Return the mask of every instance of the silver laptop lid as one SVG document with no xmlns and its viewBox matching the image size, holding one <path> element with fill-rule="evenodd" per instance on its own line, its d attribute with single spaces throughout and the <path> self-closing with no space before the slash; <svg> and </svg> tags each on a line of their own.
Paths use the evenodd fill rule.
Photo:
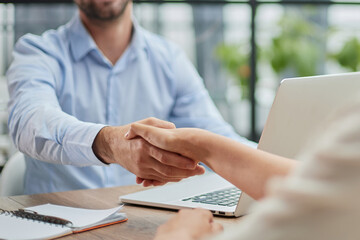
<svg viewBox="0 0 360 240">
<path fill-rule="evenodd" d="M 258 146 L 259 149 L 293 159 L 306 144 L 326 118 L 328 118 L 335 109 L 349 101 L 356 95 L 360 93 L 360 72 L 355 73 L 299 78 L 286 79 L 282 81 L 279 87 L 272 107 L 270 112 Z"/>
</svg>

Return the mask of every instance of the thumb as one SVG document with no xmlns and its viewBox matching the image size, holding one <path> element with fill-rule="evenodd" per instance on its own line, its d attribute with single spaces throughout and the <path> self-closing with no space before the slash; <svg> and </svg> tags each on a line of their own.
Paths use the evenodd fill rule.
<svg viewBox="0 0 360 240">
<path fill-rule="evenodd" d="M 132 123 L 129 128 L 129 129 L 124 136 L 125 138 L 125 139 L 129 140 L 134 138 L 138 136 L 142 137 L 141 133 L 145 135 L 146 129 L 143 129 L 141 125 L 143 124 L 136 123 Z"/>
<path fill-rule="evenodd" d="M 138 136 L 142 138 L 150 144 L 159 148 L 164 148 L 162 139 L 166 134 L 165 129 L 155 127 L 138 123 L 134 123 L 132 124 L 131 124 L 129 129 L 127 133 L 125 135 L 125 139 L 129 140 Z"/>
<path fill-rule="evenodd" d="M 152 117 L 136 122 L 139 123 L 146 125 L 157 127 L 159 128 L 172 129 L 176 128 L 175 124 L 171 122 L 166 121 L 153 117 Z"/>
</svg>

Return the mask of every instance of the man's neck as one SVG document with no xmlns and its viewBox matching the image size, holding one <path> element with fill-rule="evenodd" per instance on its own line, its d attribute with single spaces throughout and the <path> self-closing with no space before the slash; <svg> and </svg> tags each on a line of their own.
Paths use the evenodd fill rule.
<svg viewBox="0 0 360 240">
<path fill-rule="evenodd" d="M 82 21 L 96 43 L 98 47 L 102 52 L 105 56 L 114 66 L 117 61 L 122 55 L 130 43 L 132 35 L 132 21 L 131 17 L 132 13 L 132 3 L 129 3 L 123 15 L 118 19 L 111 21 L 104 21 L 89 19 L 80 11 L 80 17 Z"/>
</svg>

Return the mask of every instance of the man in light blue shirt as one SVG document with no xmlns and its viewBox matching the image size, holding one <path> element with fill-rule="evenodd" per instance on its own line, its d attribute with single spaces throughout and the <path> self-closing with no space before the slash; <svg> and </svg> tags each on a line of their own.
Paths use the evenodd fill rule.
<svg viewBox="0 0 360 240">
<path fill-rule="evenodd" d="M 179 48 L 160 37 L 144 30 L 132 18 L 132 2 L 128 0 L 75 0 L 80 12 L 66 25 L 58 29 L 45 32 L 42 36 L 26 35 L 19 40 L 14 49 L 14 60 L 7 73 L 7 77 L 10 96 L 9 109 L 9 127 L 12 138 L 16 146 L 26 157 L 25 194 L 39 193 L 132 184 L 136 182 L 141 183 L 145 179 L 147 184 L 160 185 L 170 181 L 178 181 L 183 178 L 203 173 L 204 169 L 185 157 L 161 150 L 149 145 L 141 139 L 125 140 L 124 135 L 128 129 L 128 124 L 136 121 L 165 128 L 173 128 L 173 125 L 160 119 L 175 123 L 176 127 L 198 127 L 252 144 L 236 134 L 231 127 L 223 120 L 210 98 L 199 76 L 193 66 Z"/>
</svg>

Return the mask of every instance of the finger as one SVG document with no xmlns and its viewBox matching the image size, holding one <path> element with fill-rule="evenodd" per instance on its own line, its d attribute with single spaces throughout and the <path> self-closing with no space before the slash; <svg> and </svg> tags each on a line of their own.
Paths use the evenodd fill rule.
<svg viewBox="0 0 360 240">
<path fill-rule="evenodd" d="M 168 182 L 161 182 L 156 180 L 152 180 L 146 179 L 143 181 L 143 185 L 144 187 L 157 186 L 162 186 L 166 184 Z M 182 179 L 178 180 L 179 181 Z M 175 182 L 177 182 L 176 180 Z"/>
<path fill-rule="evenodd" d="M 213 221 L 213 214 L 208 210 L 200 208 L 195 208 L 197 209 L 186 209 L 179 211 L 179 215 L 185 215 L 189 216 L 186 218 L 196 219 L 196 221 L 201 222 L 199 221 L 203 222 L 204 226 L 208 226 L 209 227 L 208 230 L 211 230 L 211 225 Z"/>
<path fill-rule="evenodd" d="M 138 123 L 134 123 L 132 124 L 131 124 L 129 129 L 127 133 L 125 135 L 125 139 L 129 140 L 138 136 L 142 137 L 145 140 L 152 145 L 156 146 L 156 147 L 164 149 L 166 147 L 164 143 L 164 138 L 166 138 L 168 134 L 166 130 L 159 128 L 146 125 Z"/>
<path fill-rule="evenodd" d="M 169 152 L 153 146 L 149 146 L 149 155 L 163 164 L 183 169 L 192 169 L 192 170 L 196 168 L 198 162 L 183 156 L 176 153 Z"/>
<path fill-rule="evenodd" d="M 136 178 L 136 182 L 137 184 L 141 184 L 144 180 L 143 178 L 137 177 Z"/>
<path fill-rule="evenodd" d="M 200 175 L 204 173 L 205 172 L 205 168 L 201 166 L 197 165 L 195 169 L 193 170 L 187 170 L 174 167 L 165 165 L 155 160 L 153 164 L 153 168 L 158 174 L 158 176 L 164 179 L 173 178 L 186 178 L 191 176 Z"/>
<path fill-rule="evenodd" d="M 137 176 L 137 183 L 139 184 L 143 183 L 144 186 L 152 186 L 150 185 L 158 186 L 166 184 L 164 183 L 173 182 L 178 182 L 185 178 L 196 175 L 201 175 L 205 173 L 205 168 L 202 166 L 198 165 L 197 167 L 188 174 L 190 176 L 184 176 L 178 177 L 180 176 L 166 176 L 160 172 L 159 172 L 154 169 L 149 169 L 145 171 L 143 171 L 147 173 L 140 176 L 142 177 Z M 146 181 L 145 185 L 144 181 Z M 154 183 L 152 182 L 150 181 L 154 181 Z M 153 161 L 156 162 L 156 160 Z M 152 164 L 155 165 L 155 164 L 156 163 Z"/>
<path fill-rule="evenodd" d="M 170 182 L 177 182 L 183 179 L 185 177 L 168 177 L 161 174 L 153 170 L 150 171 L 147 171 L 146 175 L 141 176 L 140 179 L 144 179 L 143 180 L 141 183 L 147 182 L 146 185 L 150 185 L 149 184 L 153 185 L 153 183 L 149 181 L 155 181 L 161 183 L 165 183 L 163 184 Z"/>
<path fill-rule="evenodd" d="M 162 186 L 166 184 L 168 182 L 162 182 L 154 180 L 146 179 L 143 181 L 143 185 L 144 187 L 153 186 Z M 180 178 L 179 181 L 181 180 Z"/>
<path fill-rule="evenodd" d="M 176 182 L 181 180 L 181 179 L 196 175 L 200 175 L 205 173 L 205 167 L 198 165 L 196 165 L 195 169 L 187 170 L 174 167 L 165 165 L 161 163 L 152 157 L 148 157 L 147 160 L 142 162 L 140 171 L 136 172 L 137 177 L 136 182 L 141 185 L 142 180 L 155 180 L 161 182 Z"/>
<path fill-rule="evenodd" d="M 147 178 L 136 177 L 136 183 L 138 184 L 142 184 L 145 186 L 161 186 L 169 182 L 177 182 L 182 180 L 182 178 L 161 178 L 157 175 L 149 175 L 145 177 Z M 159 180 L 154 180 L 157 179 Z"/>
<path fill-rule="evenodd" d="M 194 212 L 203 216 L 211 222 L 213 221 L 213 213 L 212 215 L 211 211 L 204 209 L 200 208 L 196 208 L 195 210 L 194 208 Z"/>
<path fill-rule="evenodd" d="M 195 176 L 196 175 L 203 175 L 206 171 L 205 167 L 198 164 L 194 170 L 194 172 L 196 172 Z"/>
<path fill-rule="evenodd" d="M 180 209 L 178 212 L 177 217 L 185 215 L 185 216 L 187 215 L 191 215 L 196 214 L 196 213 L 195 209 L 189 209 L 183 208 L 185 209 Z"/>
<path fill-rule="evenodd" d="M 146 187 L 154 186 L 154 182 L 158 182 L 159 181 L 145 179 L 142 184 L 145 188 Z"/>
<path fill-rule="evenodd" d="M 181 177 L 183 178 L 173 177 L 165 177 L 161 176 L 161 178 L 156 172 L 156 175 L 150 175 L 143 181 L 148 181 L 150 183 L 149 181 L 152 181 L 151 184 L 154 185 L 163 185 L 169 182 L 178 182 L 185 178 Z"/>
<path fill-rule="evenodd" d="M 175 124 L 171 122 L 166 121 L 152 117 L 145 119 L 138 122 L 140 123 L 156 127 L 161 128 L 169 129 L 173 129 L 176 128 Z"/>
</svg>

